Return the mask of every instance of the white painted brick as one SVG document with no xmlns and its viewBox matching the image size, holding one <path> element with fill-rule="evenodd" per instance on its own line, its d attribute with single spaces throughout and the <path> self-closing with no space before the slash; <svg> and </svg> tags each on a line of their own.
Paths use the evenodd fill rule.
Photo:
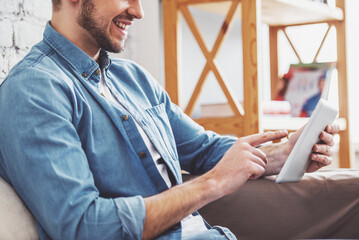
<svg viewBox="0 0 359 240">
<path fill-rule="evenodd" d="M 3 68 L 4 64 L 4 56 L 0 51 L 0 72 Z"/>
<path fill-rule="evenodd" d="M 19 7 L 19 3 L 23 1 L 17 0 L 0 0 L 0 4 L 1 8 L 0 9 L 0 13 L 4 14 L 7 13 L 19 13 L 20 9 Z M 26 0 L 28 1 L 30 0 Z"/>
<path fill-rule="evenodd" d="M 10 56 L 8 50 L 10 49 L 3 49 L 3 51 L 1 51 L 0 56 L 1 60 L 0 61 L 1 64 L 0 77 L 6 78 L 4 77 L 7 75 L 9 71 L 9 64 L 8 64 Z"/>
<path fill-rule="evenodd" d="M 14 24 L 15 46 L 21 49 L 26 49 L 30 48 L 35 44 L 41 40 L 42 40 L 42 37 L 44 28 L 45 27 L 34 24 L 30 24 L 29 22 L 25 21 L 19 21 L 21 22 L 17 22 Z"/>
<path fill-rule="evenodd" d="M 52 11 L 52 5 L 51 0 L 24 0 L 23 9 L 24 7 L 25 13 L 40 19 L 45 20 L 43 21 L 50 20 Z"/>
<path fill-rule="evenodd" d="M 12 23 L 8 20 L 4 20 L 0 21 L 0 47 L 9 47 L 13 46 L 13 28 Z"/>
<path fill-rule="evenodd" d="M 8 59 L 8 71 L 10 71 L 12 67 L 16 64 L 22 59 L 25 54 L 21 54 L 21 52 L 19 55 L 19 51 L 17 51 L 14 49 L 10 49 L 8 55 L 7 53 Z"/>
<path fill-rule="evenodd" d="M 7 72 L 7 65 L 4 64 L 6 64 L 5 61 L 4 57 L 2 53 L 0 53 L 0 85 L 1 83 L 5 77 Z M 6 70 L 5 68 L 6 66 Z"/>
</svg>

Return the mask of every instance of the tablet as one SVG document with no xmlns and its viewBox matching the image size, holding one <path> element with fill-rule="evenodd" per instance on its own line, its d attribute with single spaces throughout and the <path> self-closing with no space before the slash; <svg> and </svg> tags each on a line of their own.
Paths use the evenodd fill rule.
<svg viewBox="0 0 359 240">
<path fill-rule="evenodd" d="M 336 117 L 338 113 L 337 109 L 330 106 L 326 100 L 320 99 L 309 120 L 298 139 L 289 156 L 287 160 L 281 170 L 276 180 L 276 183 L 297 182 L 301 180 L 309 165 L 311 161 L 309 158 L 312 152 L 313 145 L 319 142 L 319 137 L 320 133 L 324 130 L 327 125 L 333 122 Z"/>
</svg>

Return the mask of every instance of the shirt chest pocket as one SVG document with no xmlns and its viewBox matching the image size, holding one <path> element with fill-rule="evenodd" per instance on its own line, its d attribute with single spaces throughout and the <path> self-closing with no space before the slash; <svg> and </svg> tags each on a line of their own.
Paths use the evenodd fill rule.
<svg viewBox="0 0 359 240">
<path fill-rule="evenodd" d="M 176 148 L 176 143 L 173 134 L 172 130 L 167 114 L 165 110 L 165 106 L 163 103 L 161 104 L 146 110 L 146 112 L 149 116 L 148 120 L 155 137 L 153 140 L 154 145 L 164 158 L 165 156 L 162 155 L 168 154 L 168 157 L 173 161 L 178 161 L 178 156 Z"/>
</svg>

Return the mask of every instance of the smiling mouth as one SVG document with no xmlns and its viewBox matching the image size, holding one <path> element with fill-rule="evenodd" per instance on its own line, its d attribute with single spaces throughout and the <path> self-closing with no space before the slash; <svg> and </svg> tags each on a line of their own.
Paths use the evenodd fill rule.
<svg viewBox="0 0 359 240">
<path fill-rule="evenodd" d="M 113 23 L 115 24 L 115 25 L 121 29 L 127 31 L 129 29 L 130 25 L 127 24 L 119 21 L 117 21 Z"/>
</svg>

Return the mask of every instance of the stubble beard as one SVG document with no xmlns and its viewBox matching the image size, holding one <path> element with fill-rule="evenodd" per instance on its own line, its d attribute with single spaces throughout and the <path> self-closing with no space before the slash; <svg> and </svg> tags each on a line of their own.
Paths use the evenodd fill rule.
<svg viewBox="0 0 359 240">
<path fill-rule="evenodd" d="M 81 14 L 78 19 L 79 25 L 87 31 L 97 43 L 99 47 L 109 52 L 116 53 L 120 53 L 124 48 L 125 43 L 125 39 L 122 40 L 120 45 L 113 43 L 108 35 L 105 31 L 105 27 L 105 22 L 101 17 L 97 17 L 95 11 L 95 6 L 92 0 L 84 0 L 82 4 L 82 10 Z"/>
</svg>

